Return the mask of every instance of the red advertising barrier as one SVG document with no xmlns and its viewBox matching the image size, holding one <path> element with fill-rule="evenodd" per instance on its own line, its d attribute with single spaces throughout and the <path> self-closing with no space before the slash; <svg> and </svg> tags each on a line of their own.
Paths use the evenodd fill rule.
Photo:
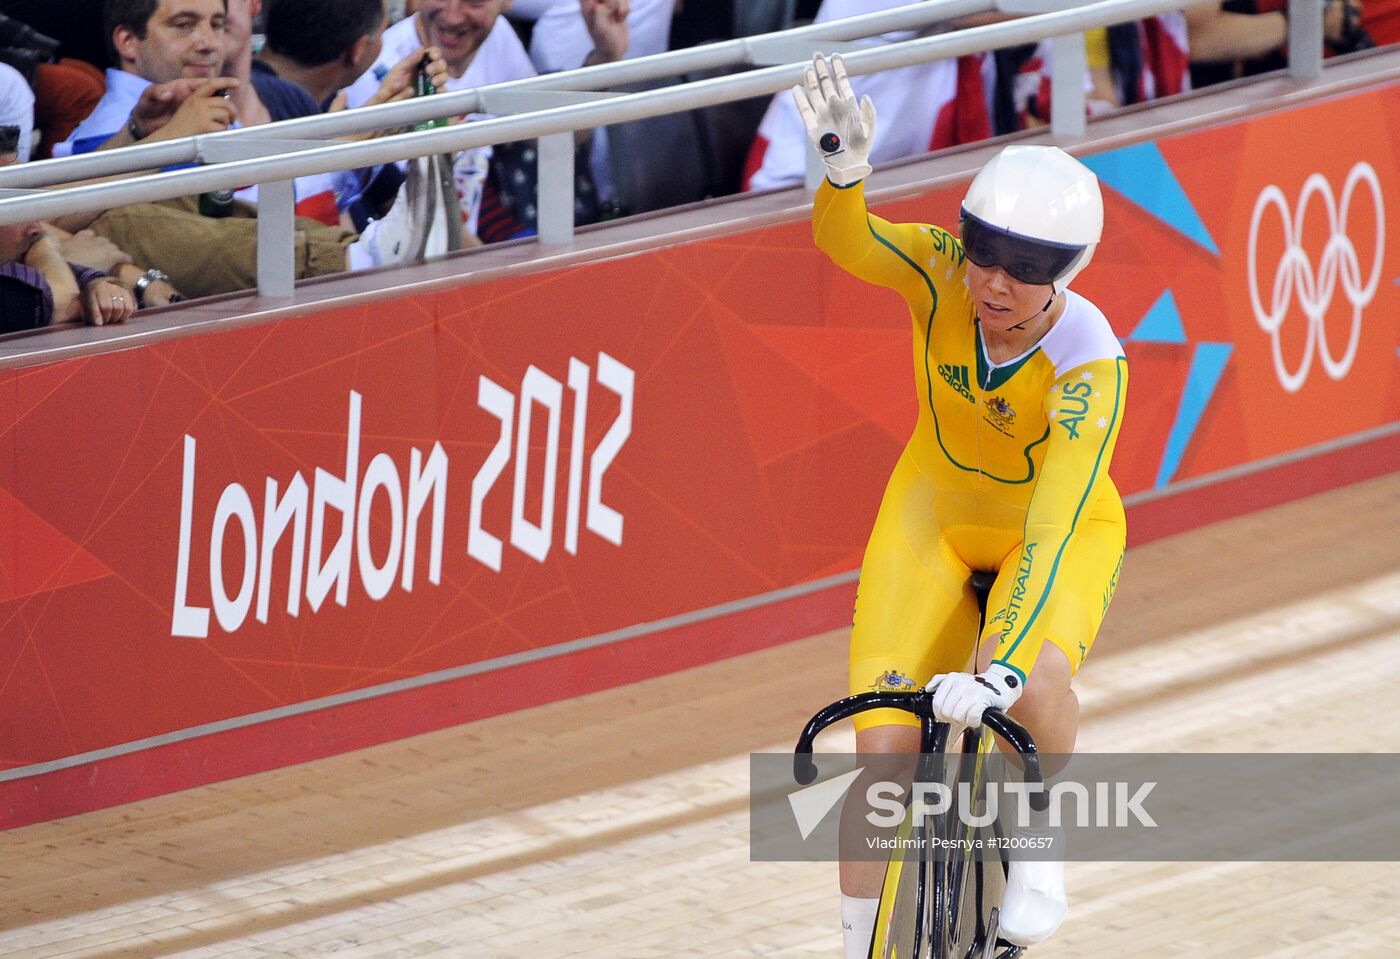
<svg viewBox="0 0 1400 959">
<path fill-rule="evenodd" d="M 806 221 L 528 277 L 483 283 L 0 374 L 0 825 L 15 825 L 358 746 L 748 651 L 848 622 L 853 576 L 886 477 L 911 429 L 915 413 L 907 312 L 896 298 L 838 273 L 812 245 Z M 1106 187 L 1108 236 L 1077 287 L 1102 307 L 1124 339 L 1133 381 L 1113 474 L 1123 492 L 1171 491 L 1190 480 L 1358 434 L 1400 419 L 1400 289 L 1386 235 L 1386 202 L 1400 192 L 1400 87 L 1391 87 L 1087 158 Z M 887 218 L 953 222 L 960 187 L 880 207 Z"/>
</svg>

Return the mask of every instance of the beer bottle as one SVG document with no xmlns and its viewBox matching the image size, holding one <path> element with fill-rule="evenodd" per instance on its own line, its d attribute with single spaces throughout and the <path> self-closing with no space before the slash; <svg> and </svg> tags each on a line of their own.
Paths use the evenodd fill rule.
<svg viewBox="0 0 1400 959">
<path fill-rule="evenodd" d="M 236 191 L 232 189 L 222 189 L 203 193 L 199 197 L 198 207 L 200 215 L 216 218 L 225 218 L 231 215 Z M 226 98 L 230 97 L 229 89 L 220 90 L 218 95 Z"/>
</svg>

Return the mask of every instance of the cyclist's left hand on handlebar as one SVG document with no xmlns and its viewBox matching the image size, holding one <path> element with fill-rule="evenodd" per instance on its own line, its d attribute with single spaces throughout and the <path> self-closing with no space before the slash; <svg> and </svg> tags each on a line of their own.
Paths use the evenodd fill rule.
<svg viewBox="0 0 1400 959">
<path fill-rule="evenodd" d="M 926 688 L 934 694 L 932 703 L 936 717 L 944 722 L 955 722 L 974 728 L 980 726 L 984 710 L 994 707 L 1006 711 L 1019 699 L 1024 687 L 1019 674 L 1004 665 L 994 663 L 981 674 L 955 673 L 935 675 Z"/>
</svg>

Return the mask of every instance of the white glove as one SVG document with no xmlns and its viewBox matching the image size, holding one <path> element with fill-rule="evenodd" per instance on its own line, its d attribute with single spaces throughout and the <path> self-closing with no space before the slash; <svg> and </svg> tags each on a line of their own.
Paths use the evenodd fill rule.
<svg viewBox="0 0 1400 959">
<path fill-rule="evenodd" d="M 805 86 L 793 87 L 794 100 L 805 125 L 809 139 L 823 157 L 830 181 L 837 186 L 849 186 L 863 179 L 873 171 L 868 159 L 873 145 L 876 118 L 874 105 L 867 95 L 857 102 L 840 56 L 835 54 L 828 60 L 817 54 L 805 74 Z"/>
<path fill-rule="evenodd" d="M 1018 673 L 1003 665 L 994 663 L 981 674 L 957 673 L 935 675 L 925 689 L 934 692 L 933 705 L 936 718 L 944 722 L 957 723 L 974 728 L 980 727 L 985 709 L 993 707 L 1006 711 L 1018 700 L 1023 690 L 1023 683 Z"/>
</svg>

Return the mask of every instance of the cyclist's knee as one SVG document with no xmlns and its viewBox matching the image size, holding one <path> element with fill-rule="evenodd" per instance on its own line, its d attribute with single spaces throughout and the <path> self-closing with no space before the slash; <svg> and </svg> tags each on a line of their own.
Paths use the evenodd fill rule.
<svg viewBox="0 0 1400 959">
<path fill-rule="evenodd" d="M 1063 760 L 1049 760 L 1050 755 L 1066 756 L 1073 751 L 1079 720 L 1079 702 L 1071 686 L 1072 673 L 1067 657 L 1057 646 L 1047 643 L 1037 659 L 1022 695 L 1010 711 L 1011 716 L 1027 728 L 1040 746 L 1046 761 L 1057 765 Z"/>
<path fill-rule="evenodd" d="M 1079 707 L 1077 696 L 1067 682 L 1063 685 L 1038 681 L 1034 674 L 1023 694 L 1009 712 L 1012 717 L 1032 731 L 1033 736 L 1039 730 L 1045 731 L 1067 725 L 1077 726 Z"/>
<path fill-rule="evenodd" d="M 902 753 L 917 753 L 920 742 L 920 728 L 912 726 L 892 724 L 871 727 L 858 731 L 856 738 L 857 752 L 863 754 Z"/>
<path fill-rule="evenodd" d="M 1026 713 L 1040 713 L 1044 711 L 1056 711 L 1064 706 L 1067 699 L 1074 696 L 1071 686 L 1073 672 L 1066 654 L 1055 644 L 1046 641 L 1038 655 L 1023 692 L 1016 705 Z"/>
</svg>

